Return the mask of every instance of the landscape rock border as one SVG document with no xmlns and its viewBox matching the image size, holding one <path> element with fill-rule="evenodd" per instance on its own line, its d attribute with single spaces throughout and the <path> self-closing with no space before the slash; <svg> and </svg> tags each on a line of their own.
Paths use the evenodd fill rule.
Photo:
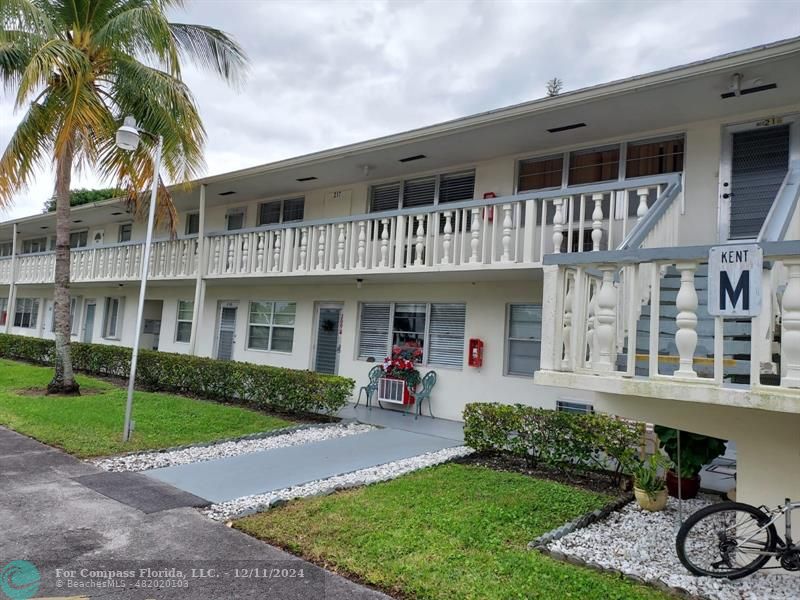
<svg viewBox="0 0 800 600">
<path fill-rule="evenodd" d="M 589 512 L 565 524 L 547 532 L 528 543 L 528 549 L 533 550 L 538 550 L 547 554 L 549 553 L 548 546 L 550 543 L 563 537 L 568 534 L 597 522 L 603 520 L 613 513 L 618 511 L 632 501 L 634 498 L 632 493 L 626 493 L 605 505 L 599 509 Z"/>
</svg>

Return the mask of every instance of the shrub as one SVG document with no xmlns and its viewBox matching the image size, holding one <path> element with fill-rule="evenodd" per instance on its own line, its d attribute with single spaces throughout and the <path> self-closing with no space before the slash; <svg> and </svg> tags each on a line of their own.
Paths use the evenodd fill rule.
<svg viewBox="0 0 800 600">
<path fill-rule="evenodd" d="M 644 425 L 601 414 L 577 414 L 550 410 L 518 404 L 514 406 L 495 403 L 471 403 L 466 406 L 463 414 L 465 443 L 476 450 L 486 452 L 507 452 L 524 458 L 532 466 L 539 465 L 554 469 L 592 469 L 613 470 L 612 480 L 618 482 L 623 469 L 632 463 L 631 459 L 639 453 L 644 440 Z"/>
<path fill-rule="evenodd" d="M 146 389 L 189 395 L 216 401 L 235 403 L 258 409 L 268 409 L 298 413 L 334 413 L 343 407 L 352 393 L 354 383 L 352 379 L 297 370 L 148 350 L 140 350 L 137 371 L 137 384 Z M 74 369 L 91 374 L 124 378 L 129 376 L 131 348 L 99 344 L 72 343 L 71 347 Z M 21 360 L 48 365 L 53 364 L 54 342 L 37 338 L 0 334 L 0 357 Z"/>
</svg>

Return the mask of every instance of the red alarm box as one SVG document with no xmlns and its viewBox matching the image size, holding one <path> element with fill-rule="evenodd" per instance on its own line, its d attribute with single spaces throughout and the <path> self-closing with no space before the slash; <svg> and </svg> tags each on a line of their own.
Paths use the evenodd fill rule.
<svg viewBox="0 0 800 600">
<path fill-rule="evenodd" d="M 481 339 L 471 338 L 469 341 L 469 346 L 468 365 L 472 367 L 481 367 L 483 363 L 483 355 L 484 343 Z"/>
</svg>

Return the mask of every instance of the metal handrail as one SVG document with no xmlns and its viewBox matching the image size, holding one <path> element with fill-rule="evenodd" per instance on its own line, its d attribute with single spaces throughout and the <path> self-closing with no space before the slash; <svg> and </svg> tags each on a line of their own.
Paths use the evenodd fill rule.
<svg viewBox="0 0 800 600">
<path fill-rule="evenodd" d="M 800 160 L 791 161 L 789 168 L 757 238 L 757 242 L 783 241 L 800 198 Z"/>
<path fill-rule="evenodd" d="M 626 237 L 618 247 L 618 250 L 626 250 L 640 247 L 649 233 L 650 233 L 678 196 L 682 189 L 681 181 L 680 178 L 668 185 L 642 219 L 631 230 Z"/>
</svg>

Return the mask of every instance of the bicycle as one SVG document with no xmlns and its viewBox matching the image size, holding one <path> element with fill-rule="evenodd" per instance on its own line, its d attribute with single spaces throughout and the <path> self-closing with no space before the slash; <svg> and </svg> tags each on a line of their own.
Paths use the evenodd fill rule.
<svg viewBox="0 0 800 600">
<path fill-rule="evenodd" d="M 790 571 L 800 571 L 800 545 L 794 543 L 791 534 L 791 514 L 794 509 L 800 509 L 800 502 L 792 502 L 787 498 L 784 505 L 773 509 L 763 506 L 759 508 L 739 502 L 721 502 L 704 508 L 691 515 L 679 529 L 676 540 L 676 550 L 681 563 L 694 575 L 720 578 L 737 579 L 751 575 L 763 567 L 771 558 L 775 558 L 783 569 Z M 778 534 L 775 523 L 781 516 L 785 516 L 785 532 L 783 540 Z"/>
</svg>

